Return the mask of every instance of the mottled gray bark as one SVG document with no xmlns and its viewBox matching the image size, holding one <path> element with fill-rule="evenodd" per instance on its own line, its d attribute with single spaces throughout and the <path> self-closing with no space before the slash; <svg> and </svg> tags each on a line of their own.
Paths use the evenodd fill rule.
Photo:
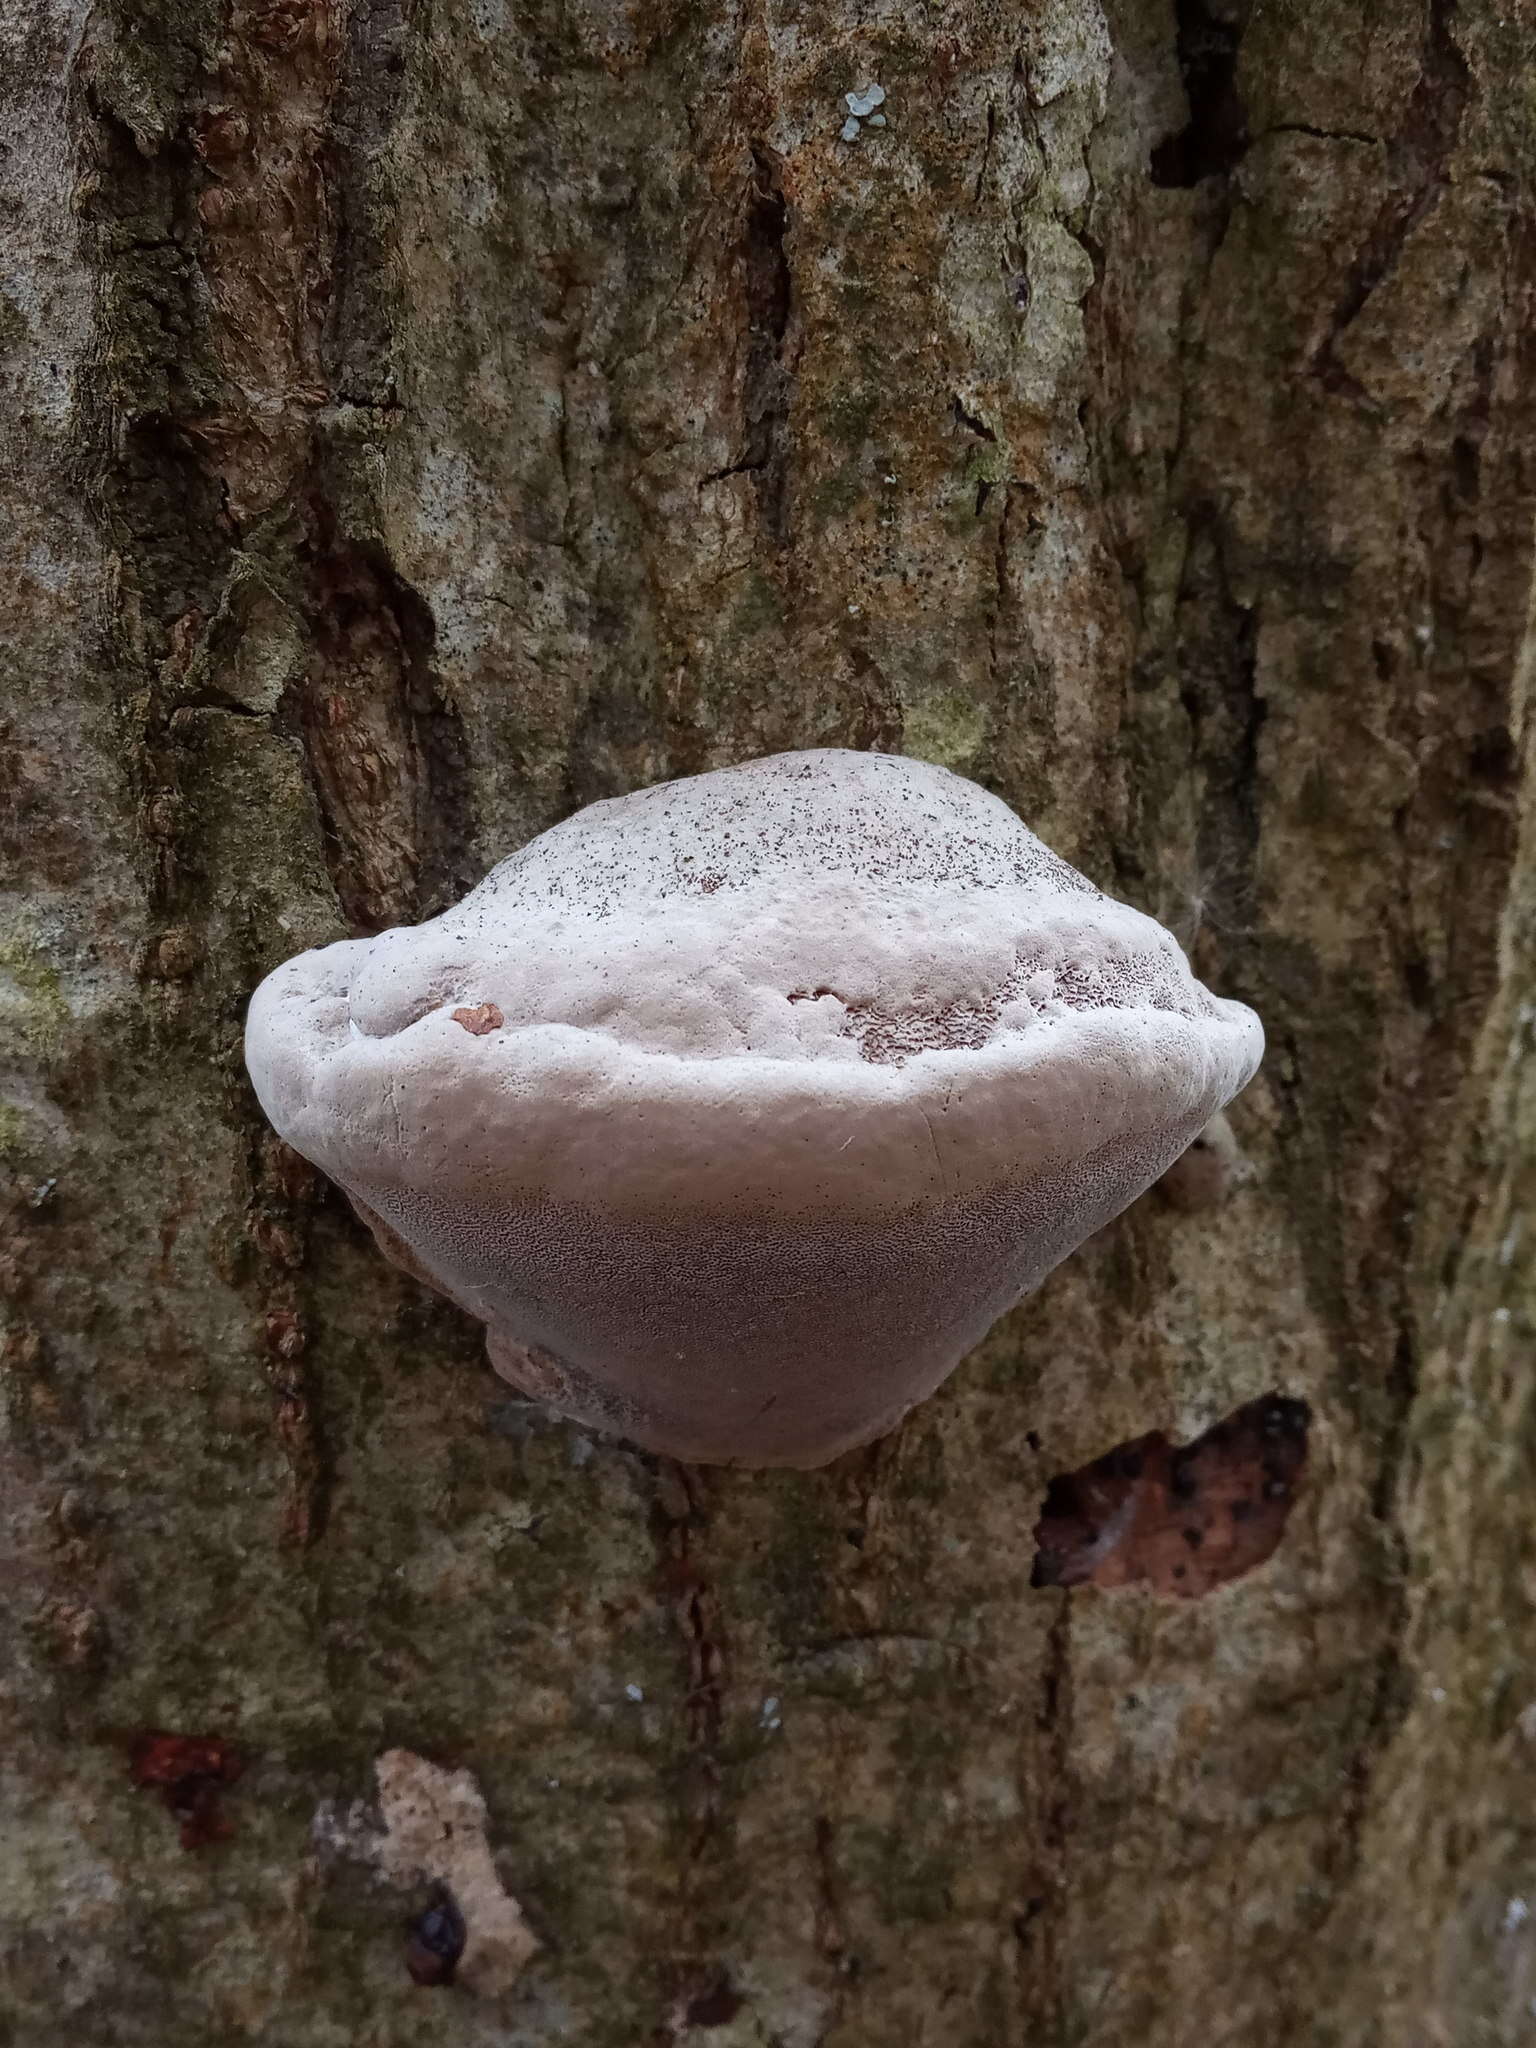
<svg viewBox="0 0 1536 2048">
<path fill-rule="evenodd" d="M 39 0 L 5 20 L 3 242 L 4 967 L 6 1259 L 0 2036 L 24 2044 L 719 2042 L 723 2048 L 1518 2044 L 1536 2029 L 1536 1539 L 1532 1532 L 1536 895 L 1525 683 L 1533 501 L 1532 17 L 1520 0 L 1038 0 L 1010 8 L 398 0 Z M 242 1006 L 261 972 L 300 946 L 426 914 L 573 805 L 659 778 L 811 743 L 910 751 L 985 781 L 1068 859 L 1177 930 L 1207 981 L 1262 1012 L 1272 1051 L 1232 1121 L 1244 1168 L 1214 1206 L 1148 1198 L 1051 1279 L 894 1438 L 821 1474 L 691 1474 L 592 1439 L 507 1396 L 467 1322 L 382 1262 L 342 1202 L 263 1130 L 239 1061 Z M 1269 1391 L 1309 1404 L 1310 1450 L 1296 1505 L 1269 1562 L 1194 1599 L 1155 1585 L 1032 1587 L 1035 1524 L 1051 1478 L 1153 1429 L 1185 1440 Z M 187 1848 L 153 1788 L 152 1731 L 232 1745 L 226 1838 Z M 404 1945 L 450 1807 L 443 1870 L 472 1921 L 463 1983 L 416 1989 Z M 844 94 L 872 80 L 887 123 L 843 140 Z"/>
</svg>

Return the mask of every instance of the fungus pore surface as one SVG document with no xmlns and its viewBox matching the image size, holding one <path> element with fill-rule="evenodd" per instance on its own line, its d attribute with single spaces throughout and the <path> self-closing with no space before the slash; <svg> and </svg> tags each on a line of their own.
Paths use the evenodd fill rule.
<svg viewBox="0 0 1536 2048">
<path fill-rule="evenodd" d="M 1101 892 L 1037 840 L 1001 801 L 947 770 L 899 757 L 823 749 L 769 757 L 592 805 L 531 842 L 437 920 L 307 952 L 269 975 L 250 1005 L 246 1056 L 262 1106 L 282 1137 L 344 1187 L 388 1255 L 486 1322 L 491 1361 L 511 1381 L 575 1417 L 686 1461 L 813 1466 L 886 1431 L 936 1386 L 999 1315 L 1153 1182 L 1254 1072 L 1264 1041 L 1254 1013 L 1204 990 L 1167 931 Z"/>
</svg>

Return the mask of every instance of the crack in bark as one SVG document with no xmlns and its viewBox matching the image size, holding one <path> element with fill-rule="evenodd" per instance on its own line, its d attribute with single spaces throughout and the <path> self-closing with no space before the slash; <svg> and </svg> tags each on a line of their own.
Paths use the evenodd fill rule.
<svg viewBox="0 0 1536 2048">
<path fill-rule="evenodd" d="M 309 1353 L 309 1329 L 301 1301 L 311 1219 L 325 1192 L 317 1171 L 269 1131 L 252 1123 L 248 1156 L 249 1194 L 246 1213 L 246 1237 L 258 1256 L 265 1374 L 273 1396 L 273 1427 L 290 1474 L 281 1540 L 303 1551 L 324 1532 L 333 1482 L 333 1464 L 318 1413 L 319 1375 Z"/>
<path fill-rule="evenodd" d="M 995 693 L 1004 685 L 1000 644 L 1004 622 L 1011 603 L 1009 551 L 1010 528 L 1014 486 L 1010 483 L 1004 486 L 1004 495 L 999 515 L 993 550 L 994 598 L 988 619 L 988 671 L 990 685 Z M 978 515 L 982 511 L 985 501 L 979 498 L 977 507 Z"/>
<path fill-rule="evenodd" d="M 747 350 L 743 384 L 744 448 L 739 462 L 721 474 L 752 474 L 762 527 L 777 546 L 788 539 L 789 510 L 788 473 L 790 454 L 788 428 L 793 392 L 794 368 L 787 345 L 793 309 L 793 279 L 788 257 L 789 212 L 779 160 L 765 145 L 752 145 L 752 175 L 747 192 L 743 255 L 747 326 Z"/>
<path fill-rule="evenodd" d="M 858 1975 L 858 1958 L 851 1953 L 843 1899 L 843 1881 L 837 1865 L 835 1824 L 829 1815 L 819 1814 L 813 1824 L 814 1887 L 812 1905 L 815 1948 L 835 1974 L 829 2010 L 817 2034 L 817 2046 L 836 2035 L 846 2016 L 850 1989 Z"/>
<path fill-rule="evenodd" d="M 1329 316 L 1323 337 L 1312 357 L 1311 371 L 1326 388 L 1367 404 L 1369 396 L 1336 355 L 1337 345 L 1376 289 L 1393 271 L 1408 240 L 1448 181 L 1448 165 L 1457 143 L 1471 85 L 1470 73 L 1452 32 L 1457 0 L 1430 0 L 1420 75 L 1409 101 L 1403 124 L 1388 145 L 1389 191 L 1352 265 L 1350 275 Z"/>
<path fill-rule="evenodd" d="M 706 1765 L 701 1777 L 709 1795 L 695 1815 L 696 1827 L 689 1860 L 698 1860 L 716 1818 L 715 1795 L 719 1785 L 714 1755 L 720 1732 L 723 1707 L 724 1643 L 716 1628 L 713 1593 L 702 1566 L 700 1547 L 707 1497 L 703 1481 L 693 1468 L 667 1459 L 658 1466 L 656 1509 L 662 1586 L 687 1656 L 683 1715 L 688 1744 Z"/>
<path fill-rule="evenodd" d="M 1064 2025 L 1064 1931 L 1061 1908 L 1068 1896 L 1067 1863 L 1071 1839 L 1072 1612 L 1066 1595 L 1056 1594 L 1057 1606 L 1046 1637 L 1039 1698 L 1034 1717 L 1036 1744 L 1029 1763 L 1029 1779 L 1038 1803 L 1032 1831 L 1037 1845 L 1037 1861 L 1024 1875 L 1013 1931 L 1017 1945 L 1021 2015 L 1033 2026 L 1055 2031 Z"/>
<path fill-rule="evenodd" d="M 1246 21 L 1246 7 L 1234 21 L 1213 10 L 1206 0 L 1177 0 L 1177 53 L 1189 108 L 1189 120 L 1184 129 L 1158 143 L 1151 152 L 1150 173 L 1153 184 L 1165 188 L 1189 188 L 1211 178 L 1228 177 L 1249 147 L 1247 109 L 1235 85 L 1239 48 Z"/>
<path fill-rule="evenodd" d="M 287 708 L 303 736 L 305 762 L 321 817 L 326 864 L 349 926 L 361 933 L 444 909 L 465 883 L 465 851 L 471 834 L 467 744 L 461 721 L 433 667 L 434 624 L 429 607 L 384 558 L 333 531 L 329 507 L 319 501 L 310 508 L 316 539 L 309 549 L 307 613 L 312 651 L 307 673 L 288 695 Z"/>
<path fill-rule="evenodd" d="M 1243 932 L 1251 920 L 1261 816 L 1257 754 L 1267 708 L 1256 687 L 1258 612 L 1235 599 L 1228 573 L 1221 516 L 1213 504 L 1200 503 L 1188 515 L 1189 544 L 1180 601 L 1203 625 L 1198 639 L 1182 634 L 1180 699 L 1189 720 L 1191 760 L 1203 771 L 1204 789 L 1196 833 L 1195 860 L 1202 880 L 1200 913 L 1228 936 Z"/>
<path fill-rule="evenodd" d="M 995 138 L 996 120 L 996 105 L 990 100 L 987 107 L 986 137 L 982 161 L 976 176 L 972 203 L 979 205 L 982 197 L 986 176 L 990 163 Z"/>
<path fill-rule="evenodd" d="M 1255 144 L 1276 135 L 1298 135 L 1316 139 L 1371 146 L 1380 145 L 1381 137 L 1363 132 L 1344 130 L 1332 130 L 1299 122 L 1276 123 L 1251 139 Z"/>
<path fill-rule="evenodd" d="M 847 660 L 861 688 L 848 707 L 846 730 L 840 744 L 862 751 L 897 752 L 902 744 L 905 715 L 900 693 L 865 646 L 855 644 L 848 648 Z"/>
<path fill-rule="evenodd" d="M 996 431 L 978 414 L 966 406 L 961 396 L 957 392 L 952 399 L 951 413 L 958 426 L 985 441 L 995 444 L 997 439 Z"/>
<path fill-rule="evenodd" d="M 661 1591 L 676 1625 L 684 1655 L 685 1685 L 682 1714 L 690 1765 L 681 1783 L 681 1817 L 687 1830 L 686 1850 L 679 1873 L 675 1953 L 662 1967 L 673 2006 L 690 2004 L 701 1986 L 718 1982 L 721 1971 L 707 1936 L 711 1905 L 702 1891 L 710 1849 L 719 1837 L 721 1772 L 718 1752 L 723 1713 L 725 1646 L 701 1552 L 708 1502 L 707 1483 L 695 1468 L 667 1458 L 657 1462 L 653 1523 L 656 1533 Z M 675 2029 L 667 2022 L 658 2038 L 672 2040 Z"/>
<path fill-rule="evenodd" d="M 1361 1866 L 1371 1790 L 1379 1764 L 1411 1705 L 1405 1681 L 1404 1649 L 1411 1618 L 1405 1579 L 1400 1568 L 1395 1572 L 1388 1593 L 1390 1611 L 1372 1660 L 1371 1678 L 1358 1736 L 1343 1770 L 1343 1791 L 1335 1826 L 1327 1838 L 1322 1863 L 1333 1890 L 1318 1903 L 1317 1920 L 1319 1925 L 1327 1919 L 1341 1893 Z"/>
</svg>

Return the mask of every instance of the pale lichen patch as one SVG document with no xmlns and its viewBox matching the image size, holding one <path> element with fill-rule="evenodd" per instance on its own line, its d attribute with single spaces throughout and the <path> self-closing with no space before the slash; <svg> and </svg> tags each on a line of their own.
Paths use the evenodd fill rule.
<svg viewBox="0 0 1536 2048">
<path fill-rule="evenodd" d="M 445 1768 L 399 1747 L 382 1753 L 375 1761 L 380 1829 L 371 1829 L 357 1807 L 341 1815 L 327 1806 L 316 1818 L 315 1835 L 321 1846 L 371 1864 L 386 1881 L 402 1885 L 433 1884 L 447 1889 L 465 1923 L 467 1941 L 455 1981 L 484 1997 L 506 1996 L 541 1945 L 526 1922 L 520 1903 L 503 1888 L 488 1837 L 489 1815 L 472 1772 Z"/>
</svg>

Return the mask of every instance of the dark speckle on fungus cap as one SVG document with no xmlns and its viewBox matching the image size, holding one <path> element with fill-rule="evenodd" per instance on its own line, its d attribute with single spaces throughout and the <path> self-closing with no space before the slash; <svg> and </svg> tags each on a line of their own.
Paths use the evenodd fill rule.
<svg viewBox="0 0 1536 2048">
<path fill-rule="evenodd" d="M 388 1253 L 486 1322 L 492 1362 L 572 1415 L 684 1460 L 813 1466 L 886 1431 L 933 1389 L 1000 1315 L 1159 1176 L 1255 1071 L 1263 1034 L 1251 1010 L 1210 996 L 1161 926 L 1104 895 L 1039 842 L 1002 802 L 949 771 L 899 757 L 821 750 L 770 757 L 589 806 L 507 859 L 457 907 L 427 924 L 308 952 L 269 975 L 250 1006 L 246 1056 L 263 1108 L 284 1138 L 347 1189 Z"/>
</svg>

